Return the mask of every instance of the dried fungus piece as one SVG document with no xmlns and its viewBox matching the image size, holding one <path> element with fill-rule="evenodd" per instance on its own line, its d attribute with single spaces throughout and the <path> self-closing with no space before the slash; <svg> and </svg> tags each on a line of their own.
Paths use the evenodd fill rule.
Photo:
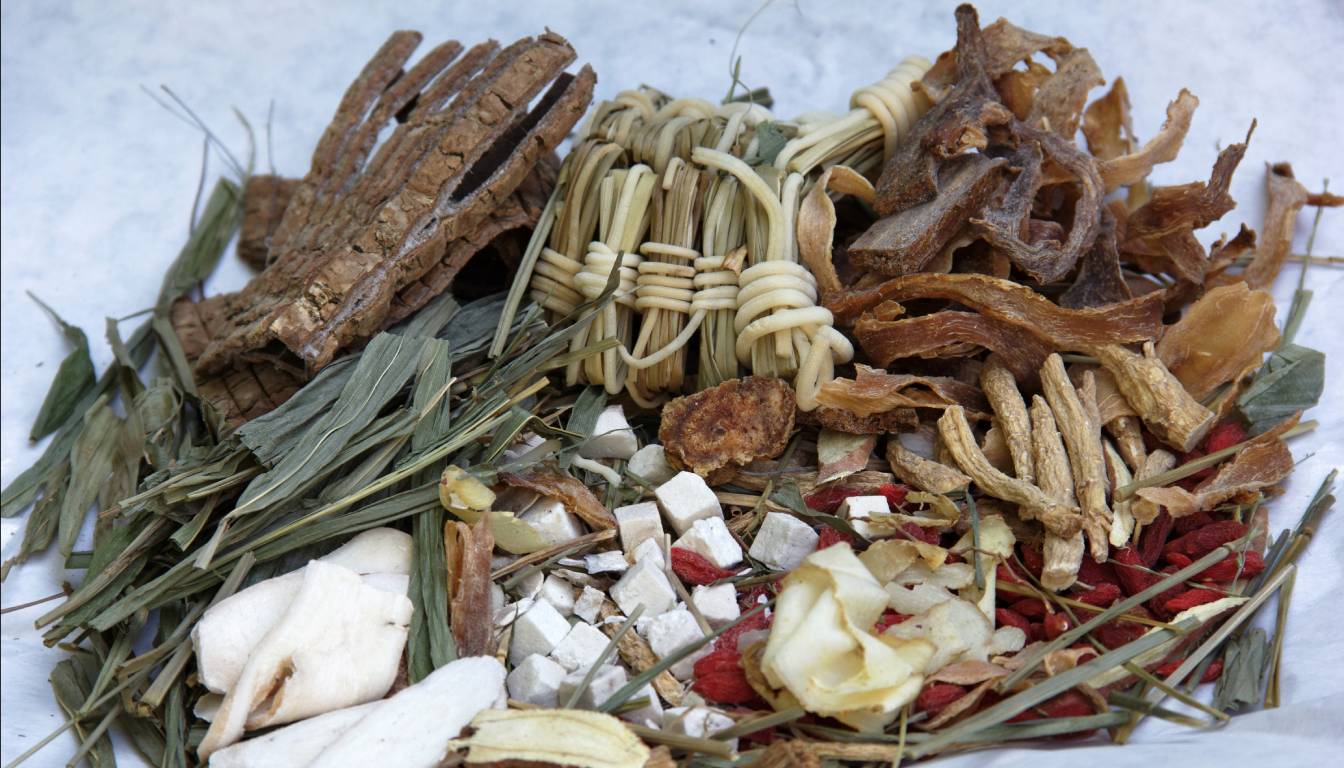
<svg viewBox="0 0 1344 768">
<path fill-rule="evenodd" d="M 1156 135 L 1135 152 L 1103 157 L 1098 165 L 1098 170 L 1107 191 L 1140 183 L 1149 175 L 1155 165 L 1172 161 L 1176 158 L 1190 127 L 1194 113 L 1199 103 L 1197 98 L 1186 89 L 1182 89 L 1176 98 L 1167 106 L 1165 122 Z M 1093 134 L 1087 132 L 1088 128 L 1085 120 L 1084 131 L 1091 149 L 1093 144 Z M 1109 149 L 1121 146 L 1111 138 L 1105 145 Z M 1128 134 L 1128 106 L 1126 98 L 1124 119 Z M 1103 135 L 1099 129 L 1097 138 L 1101 141 L 1100 135 L 1117 136 L 1108 128 Z M 1098 112 L 1098 121 L 1102 120 L 1103 112 Z M 1121 81 L 1117 80 L 1117 89 Z"/>
<path fill-rule="evenodd" d="M 1280 336 L 1275 320 L 1275 304 L 1272 296 L 1264 290 L 1250 290 L 1245 282 L 1212 288 L 1190 306 L 1178 322 L 1168 328 L 1156 345 L 1156 354 L 1192 397 L 1202 400 L 1228 381 L 1239 380 L 1260 366 L 1266 353 L 1278 347 Z"/>
<path fill-rule="evenodd" d="M 439 46 L 403 73 L 402 67 L 419 41 L 417 33 L 395 33 L 349 89 L 314 154 L 312 167 L 297 190 L 271 242 L 270 266 L 230 300 L 227 330 L 212 340 L 195 365 L 201 374 L 211 374 L 280 356 L 290 358 L 292 367 L 311 372 L 325 366 L 341 348 L 367 337 L 384 325 L 397 292 L 432 270 L 448 244 L 473 232 L 565 136 L 588 102 L 595 77 L 588 68 L 573 77 L 562 72 L 575 57 L 568 43 L 553 33 L 526 39 L 500 51 L 494 43 L 478 46 L 459 58 L 462 47 L 454 42 Z M 408 117 L 373 154 L 379 132 L 398 114 L 409 108 Z M 528 106 L 549 85 L 534 110 Z"/>
<path fill-rule="evenodd" d="M 494 648 L 493 625 L 491 618 L 491 557 L 494 546 L 489 520 L 481 519 L 472 526 L 449 520 L 444 527 L 451 630 L 460 656 L 488 656 Z"/>
<path fill-rule="evenodd" d="M 986 418 L 990 409 L 985 399 L 975 387 L 949 377 L 927 377 L 908 374 L 894 374 L 861 364 L 855 364 L 855 378 L 837 378 L 823 385 L 817 398 L 822 405 L 847 410 L 859 416 L 869 416 L 890 411 L 896 408 L 924 408 L 943 409 L 951 405 L 960 405 L 972 412 L 975 418 Z"/>
<path fill-rule="evenodd" d="M 1107 505 L 1100 427 L 1093 419 L 1094 399 L 1091 407 L 1086 406 L 1065 371 L 1062 360 L 1057 354 L 1052 354 L 1041 370 L 1041 381 L 1045 398 L 1055 419 L 1067 450 L 1075 493 L 1082 515 L 1082 526 L 1088 540 L 1089 552 L 1096 562 L 1105 562 L 1107 555 L 1111 511 Z"/>
<path fill-rule="evenodd" d="M 669 401 L 662 410 L 659 437 L 669 462 L 674 468 L 689 470 L 704 477 L 712 484 L 726 479 L 740 467 L 760 458 L 774 458 L 784 451 L 794 424 L 796 402 L 792 387 L 786 382 L 776 378 L 750 376 L 745 378 L 728 380 L 717 386 Z"/>
<path fill-rule="evenodd" d="M 1143 355 L 1137 354 L 1119 345 L 1105 345 L 1089 350 L 1115 378 L 1117 386 L 1151 432 L 1162 441 L 1184 452 L 1192 450 L 1214 424 L 1216 415 L 1193 398 L 1156 355 L 1153 345 L 1145 342 Z"/>
<path fill-rule="evenodd" d="M 570 513 L 574 514 L 595 531 L 613 529 L 617 526 L 614 516 L 583 482 L 551 465 L 535 465 L 517 473 L 505 473 L 500 476 L 501 481 L 512 487 L 524 488 L 540 495 L 559 499 Z"/>
<path fill-rule="evenodd" d="M 1079 523 L 1077 507 L 1056 500 L 1047 496 L 1037 487 L 1028 482 L 1007 476 L 993 467 L 977 445 L 963 411 L 958 405 L 948 408 L 938 422 L 939 434 L 944 444 L 958 465 L 984 493 L 1030 510 L 1029 514 L 1039 519 L 1046 528 L 1067 537 L 1077 531 Z"/>
<path fill-rule="evenodd" d="M 254 269 L 260 270 L 266 266 L 271 237 L 278 227 L 291 198 L 299 183 L 299 179 L 291 179 L 269 174 L 255 174 L 248 177 L 243 193 L 243 211 L 237 248 L 237 253 L 242 260 Z"/>
<path fill-rule="evenodd" d="M 892 437 L 887 440 L 885 454 L 895 476 L 908 485 L 935 494 L 945 494 L 965 489 L 971 479 L 955 468 L 920 456 L 902 445 L 898 439 Z"/>
<path fill-rule="evenodd" d="M 467 765 L 497 766 L 566 766 L 574 768 L 643 768 L 650 756 L 650 749 L 617 718 L 603 713 L 566 709 L 539 709 L 535 710 L 484 710 L 471 721 L 472 734 L 465 739 Z"/>
</svg>

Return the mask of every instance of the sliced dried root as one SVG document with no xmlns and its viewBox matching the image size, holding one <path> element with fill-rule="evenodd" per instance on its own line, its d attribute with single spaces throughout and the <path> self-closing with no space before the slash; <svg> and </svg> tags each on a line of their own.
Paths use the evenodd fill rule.
<svg viewBox="0 0 1344 768">
<path fill-rule="evenodd" d="M 1066 372 L 1059 354 L 1050 354 L 1040 372 L 1043 391 L 1067 450 L 1075 494 L 1083 517 L 1082 525 L 1088 539 L 1089 550 L 1094 560 L 1104 562 L 1108 555 L 1108 543 L 1111 512 L 1107 504 L 1100 427 L 1093 419 L 1095 408 L 1095 385 L 1091 388 L 1090 407 L 1086 407 Z M 1091 381 L 1090 371 L 1084 378 Z"/>
<path fill-rule="evenodd" d="M 1164 442 L 1184 452 L 1192 450 L 1210 429 L 1216 418 L 1214 413 L 1197 402 L 1155 354 L 1153 344 L 1144 343 L 1144 354 L 1137 354 L 1119 345 L 1103 345 L 1088 350 L 1115 378 L 1117 386 L 1151 432 Z"/>
</svg>

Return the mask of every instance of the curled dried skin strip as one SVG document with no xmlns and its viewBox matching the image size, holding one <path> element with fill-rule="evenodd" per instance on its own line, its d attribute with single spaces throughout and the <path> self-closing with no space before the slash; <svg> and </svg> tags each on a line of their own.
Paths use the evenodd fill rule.
<svg viewBox="0 0 1344 768">
<path fill-rule="evenodd" d="M 1136 152 L 1103 158 L 1098 165 L 1098 172 L 1108 192 L 1120 187 L 1133 185 L 1142 181 L 1151 173 L 1153 166 L 1175 160 L 1189 129 L 1199 100 L 1186 89 L 1182 89 L 1176 98 L 1167 106 L 1166 119 L 1159 132 Z M 1091 149 L 1094 142 L 1085 120 L 1084 131 Z M 1126 100 L 1124 121 L 1128 123 L 1127 96 Z M 1112 140 L 1106 147 L 1113 147 L 1117 144 Z M 1117 88 L 1121 88 L 1121 81 L 1117 80 Z"/>
<path fill-rule="evenodd" d="M 1049 405 L 1040 395 L 1033 395 L 1030 412 L 1032 448 L 1039 487 L 1049 496 L 1065 503 L 1076 503 L 1071 468 L 1064 443 Z M 1070 536 L 1063 536 L 1047 531 L 1042 544 L 1043 558 L 1041 581 L 1043 586 L 1054 591 L 1066 589 L 1076 581 L 1085 548 L 1084 538 L 1081 530 Z"/>
<path fill-rule="evenodd" d="M 1264 223 L 1261 230 L 1261 242 L 1254 258 L 1241 275 L 1243 279 L 1251 288 L 1263 288 L 1272 284 L 1290 250 L 1297 212 L 1307 203 L 1308 192 L 1294 177 L 1291 165 L 1287 163 L 1277 163 L 1269 168 L 1266 178 L 1268 201 Z"/>
<path fill-rule="evenodd" d="M 1146 456 L 1143 464 L 1136 474 L 1136 480 L 1142 481 L 1169 471 L 1176 466 L 1176 456 L 1170 452 L 1162 449 L 1156 449 Z M 1161 505 L 1140 495 L 1131 502 L 1130 510 L 1136 522 L 1141 525 L 1147 525 L 1153 522 L 1161 512 Z"/>
<path fill-rule="evenodd" d="M 998 427 L 1008 450 L 1016 478 L 1027 482 L 1035 482 L 1034 460 L 1032 455 L 1031 426 L 1026 405 L 1011 372 L 998 361 L 991 361 L 983 367 L 980 376 L 980 385 L 994 412 L 994 423 Z"/>
<path fill-rule="evenodd" d="M 927 275 L 913 274 L 890 279 L 871 289 L 848 292 L 829 305 L 839 323 L 856 320 L 862 312 L 884 301 L 938 298 L 958 302 L 1000 322 L 1016 326 L 1059 349 L 1074 349 L 1096 344 L 1127 343 L 1147 340 L 1160 336 L 1163 305 L 1161 295 L 1152 294 L 1098 308 L 1072 309 L 1062 308 L 1027 287 L 1008 280 L 975 274 Z"/>
<path fill-rule="evenodd" d="M 1106 561 L 1111 512 L 1106 502 L 1106 488 L 1100 431 L 1100 425 L 1093 422 L 1091 415 L 1068 376 L 1059 354 L 1052 354 L 1040 371 L 1043 392 L 1053 414 L 1067 450 L 1075 493 L 1083 518 L 1082 527 L 1087 536 L 1090 554 L 1097 563 Z"/>
<path fill-rule="evenodd" d="M 1190 306 L 1180 320 L 1166 330 L 1156 346 L 1157 355 L 1192 397 L 1203 399 L 1227 382 L 1240 379 L 1261 365 L 1264 354 L 1278 347 L 1280 334 L 1275 322 L 1275 304 L 1272 296 L 1264 290 L 1250 290 L 1246 283 L 1240 282 L 1212 288 Z"/>
<path fill-rule="evenodd" d="M 977 445 L 961 406 L 951 406 L 938 421 L 939 434 L 945 446 L 956 463 L 984 493 L 1029 509 L 1048 529 L 1066 537 L 1078 530 L 1079 521 L 1076 507 L 1049 497 L 1035 485 L 1006 475 L 993 467 Z"/>
<path fill-rule="evenodd" d="M 1192 397 L 1156 355 L 1152 343 L 1148 341 L 1141 356 L 1119 345 L 1105 345 L 1089 350 L 1115 378 L 1117 386 L 1151 432 L 1165 443 L 1187 452 L 1193 449 L 1213 425 L 1216 415 Z"/>
<path fill-rule="evenodd" d="M 886 443 L 885 455 L 894 475 L 904 483 L 918 489 L 940 495 L 964 489 L 970 482 L 970 478 L 953 467 L 922 457 L 902 445 L 893 435 Z"/>
<path fill-rule="evenodd" d="M 484 515 L 473 527 L 459 521 L 447 521 L 444 526 L 451 629 L 459 654 L 464 657 L 489 655 L 494 647 L 491 614 L 491 558 L 494 542 L 489 520 Z"/>
<path fill-rule="evenodd" d="M 552 466 L 536 465 L 517 473 L 505 473 L 500 476 L 501 481 L 510 486 L 524 488 L 540 495 L 559 499 L 568 511 L 576 515 L 595 531 L 616 528 L 615 517 L 580 480 Z"/>
<path fill-rule="evenodd" d="M 1026 122 L 1034 126 L 1049 130 L 1071 142 L 1078 129 L 1088 94 L 1092 88 L 1103 85 L 1105 81 L 1094 59 L 1085 48 L 1076 48 L 1056 58 L 1056 71 L 1041 84 L 1037 91 Z"/>
<path fill-rule="evenodd" d="M 837 222 L 835 207 L 830 192 L 854 196 L 866 204 L 871 205 L 876 194 L 871 182 L 850 168 L 837 165 L 826 169 L 817 180 L 812 189 L 804 198 L 799 211 L 796 235 L 800 260 L 809 268 L 816 279 L 821 295 L 825 297 L 840 291 L 843 287 L 832 260 L 834 230 Z"/>
<path fill-rule="evenodd" d="M 1004 323 L 977 313 L 948 310 L 918 317 L 893 320 L 881 320 L 866 314 L 855 326 L 854 333 L 861 346 L 873 362 L 884 367 L 899 359 L 914 357 L 932 358 L 947 357 L 963 357 L 975 353 L 979 347 L 991 350 L 1022 384 L 1034 381 L 1037 370 L 1051 350 L 1050 346 L 1020 327 Z"/>
<path fill-rule="evenodd" d="M 976 418 L 983 418 L 988 412 L 988 405 L 983 395 L 973 386 L 949 377 L 928 377 L 909 374 L 895 374 L 861 364 L 855 364 L 855 378 L 836 378 L 822 387 L 817 400 L 823 405 L 846 410 L 862 417 L 888 412 L 897 407 L 914 408 L 944 408 L 953 404 L 959 404 L 972 411 Z"/>
<path fill-rule="evenodd" d="M 1082 129 L 1090 153 L 1102 163 L 1099 168 L 1104 182 L 1108 181 L 1104 168 L 1107 161 L 1129 154 L 1133 150 L 1134 138 L 1127 87 L 1123 77 L 1116 77 L 1109 92 L 1088 106 L 1084 113 Z"/>
</svg>

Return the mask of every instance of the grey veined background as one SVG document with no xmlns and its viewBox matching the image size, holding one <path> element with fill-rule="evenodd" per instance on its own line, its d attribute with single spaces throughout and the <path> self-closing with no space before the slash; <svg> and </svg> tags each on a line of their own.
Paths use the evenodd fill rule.
<svg viewBox="0 0 1344 768">
<path fill-rule="evenodd" d="M 246 142 L 229 109 L 236 107 L 260 127 L 274 100 L 271 152 L 278 172 L 299 176 L 344 87 L 392 29 L 420 29 L 428 44 L 452 37 L 469 44 L 492 36 L 505 42 L 549 28 L 566 35 L 599 75 L 598 98 L 644 82 L 675 94 L 720 99 L 728 87 L 730 50 L 738 30 L 760 6 L 755 1 L 705 0 L 663 4 L 630 2 L 276 2 L 233 0 L 226 2 L 4 2 L 0 18 L 0 292 L 3 317 L 0 368 L 0 474 L 7 483 L 37 456 L 25 436 L 63 352 L 62 336 L 23 293 L 31 290 L 89 333 L 100 369 L 112 356 L 98 341 L 105 317 L 127 315 L 152 304 L 163 271 L 183 242 L 199 170 L 200 136 L 155 105 L 140 89 L 167 83 L 239 152 Z M 1344 189 L 1344 91 L 1337 74 L 1344 51 L 1344 3 L 1334 0 L 1271 2 L 986 2 L 978 3 L 984 23 L 997 17 L 1089 47 L 1107 77 L 1124 76 L 1130 89 L 1136 132 L 1145 140 L 1161 125 L 1166 104 L 1184 85 L 1202 101 L 1180 159 L 1156 170 L 1155 182 L 1174 183 L 1206 178 L 1218 148 L 1243 137 L 1253 116 L 1260 124 L 1231 189 L 1240 208 L 1204 233 L 1207 240 L 1244 222 L 1260 226 L 1265 162 L 1288 160 L 1312 190 L 1327 176 Z M 1237 718 L 1218 734 L 1198 735 L 1163 722 L 1148 722 L 1130 745 L 984 753 L 937 761 L 941 765 L 1323 765 L 1343 745 L 1338 714 L 1344 707 L 1344 635 L 1339 632 L 1337 597 L 1343 589 L 1344 518 L 1338 509 L 1301 565 L 1288 635 L 1281 710 Z M 816 109 L 844 110 L 852 90 L 876 79 L 910 52 L 932 57 L 953 43 L 953 2 L 800 2 L 776 2 L 759 14 L 740 42 L 743 81 L 771 88 L 781 117 Z M 1344 346 L 1337 306 L 1344 297 L 1344 269 L 1314 268 L 1308 276 L 1317 298 L 1298 340 L 1327 351 L 1327 396 L 1313 414 L 1323 426 L 1291 446 L 1301 465 L 1272 513 L 1274 530 L 1291 524 L 1327 470 L 1343 464 Z M 1 759 L 9 761 L 60 722 L 45 679 L 58 654 L 41 648 L 29 610 L 3 615 Z M 52 557 L 13 572 L 1 591 L 6 607 L 52 593 L 67 576 Z M 1316 254 L 1344 254 L 1344 212 L 1326 213 L 1316 243 Z M 246 269 L 230 254 L 207 290 L 233 290 L 249 277 Z M 29 765 L 64 765 L 74 745 L 64 736 Z M 22 519 L 0 522 L 5 557 L 13 550 Z M 1274 289 L 1285 308 L 1298 274 L 1290 266 Z M 1295 249 L 1303 249 L 1310 215 L 1302 213 Z"/>
</svg>

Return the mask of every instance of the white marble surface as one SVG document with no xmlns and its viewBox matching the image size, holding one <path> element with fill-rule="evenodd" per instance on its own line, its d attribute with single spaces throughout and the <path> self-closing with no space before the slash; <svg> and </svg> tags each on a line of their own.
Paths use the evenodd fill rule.
<svg viewBox="0 0 1344 768">
<path fill-rule="evenodd" d="M 299 174 L 342 89 L 389 31 L 418 28 L 433 42 L 450 36 L 469 43 L 492 36 L 506 41 L 550 27 L 566 35 L 599 73 L 599 97 L 643 81 L 677 94 L 720 97 L 727 88 L 729 52 L 736 32 L 756 3 L 695 0 L 656 13 L 635 2 L 402 2 L 387 4 L 235 0 L 225 3 L 5 2 L 3 6 L 0 159 L 3 325 L 0 476 L 6 484 L 38 455 L 25 436 L 63 350 L 61 336 L 23 293 L 36 293 L 89 333 L 100 369 L 111 357 L 100 338 L 105 315 L 126 315 L 147 306 L 184 237 L 198 170 L 200 137 L 145 98 L 139 87 L 169 83 L 235 148 L 244 140 L 228 109 L 235 105 L 260 125 L 274 99 L 273 158 L 281 173 Z M 1161 123 L 1165 103 L 1186 85 L 1202 100 L 1181 158 L 1156 172 L 1159 183 L 1205 179 L 1218 146 L 1241 139 L 1252 116 L 1261 122 L 1232 188 L 1242 206 L 1206 235 L 1260 223 L 1265 162 L 1289 159 L 1310 189 L 1329 176 L 1344 188 L 1344 155 L 1337 136 L 1344 114 L 1337 69 L 1344 42 L 1344 7 L 1336 0 L 1245 2 L 979 3 L 985 22 L 1003 14 L 1029 29 L 1061 35 L 1090 48 L 1106 75 L 1128 80 L 1137 132 L 1148 138 Z M 1180 766 L 1322 764 L 1342 746 L 1339 712 L 1344 705 L 1343 643 L 1338 615 L 1344 526 L 1337 509 L 1302 564 L 1289 628 L 1281 710 L 1236 718 L 1216 736 L 1150 721 L 1123 750 L 1099 745 L 1004 751 L 943 760 L 944 765 L 1127 765 L 1161 761 Z M 952 44 L 952 3 L 868 3 L 836 1 L 775 4 L 762 13 L 741 43 L 745 81 L 771 87 L 783 116 L 814 108 L 843 109 L 851 90 L 877 77 L 910 51 L 932 56 Z M 1273 509 L 1272 528 L 1289 526 L 1328 469 L 1344 464 L 1341 370 L 1344 352 L 1337 312 L 1344 290 L 1344 270 L 1316 268 L 1308 276 L 1318 295 L 1299 339 L 1327 351 L 1331 393 L 1313 415 L 1323 427 L 1292 444 L 1301 465 Z M 6 763 L 59 723 L 45 679 L 58 654 L 42 648 L 30 624 L 39 608 L 3 616 L 3 726 L 0 755 Z M 46 557 L 16 571 L 2 587 L 5 607 L 51 593 L 68 574 Z M 1316 245 L 1318 254 L 1344 254 L 1344 213 L 1326 214 Z M 226 291 L 248 275 L 231 253 L 209 288 Z M 29 765 L 62 765 L 74 746 L 63 736 Z M 3 520 L 3 554 L 12 553 L 20 520 Z M 1290 267 L 1274 292 L 1285 307 L 1298 273 Z M 1302 248 L 1309 217 L 1303 214 L 1295 247 Z"/>
</svg>

